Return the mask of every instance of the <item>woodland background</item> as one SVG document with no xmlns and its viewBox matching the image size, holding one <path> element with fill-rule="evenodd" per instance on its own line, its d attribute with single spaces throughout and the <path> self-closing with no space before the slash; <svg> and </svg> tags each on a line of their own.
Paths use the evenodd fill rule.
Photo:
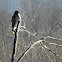
<svg viewBox="0 0 62 62">
<path fill-rule="evenodd" d="M 61 0 L 0 0 L 0 62 L 11 62 L 12 55 L 12 51 L 13 47 L 14 37 L 12 33 L 11 22 L 11 18 L 15 10 L 20 10 L 22 18 L 22 26 L 23 26 L 28 30 L 26 31 L 20 31 L 18 37 L 17 52 L 16 51 L 15 61 L 13 62 L 17 62 L 17 61 L 19 58 L 27 48 L 35 42 L 36 42 L 45 37 L 48 37 L 49 36 L 53 38 L 49 38 L 43 39 L 48 43 L 44 43 L 44 45 L 48 47 L 50 49 L 55 53 L 58 55 L 54 55 L 50 50 L 49 52 L 46 48 L 44 52 L 43 48 L 40 45 L 40 44 L 35 45 L 34 47 L 30 49 L 28 53 L 21 59 L 21 62 L 62 62 L 62 9 L 61 5 L 62 7 L 61 3 L 62 4 Z M 54 43 L 55 44 L 50 44 L 50 43 Z M 30 31 L 31 33 L 31 34 L 29 33 Z M 56 38 L 58 39 L 53 39 Z M 21 30 L 23 30 L 22 28 Z M 59 39 L 61 40 L 58 40 Z"/>
</svg>

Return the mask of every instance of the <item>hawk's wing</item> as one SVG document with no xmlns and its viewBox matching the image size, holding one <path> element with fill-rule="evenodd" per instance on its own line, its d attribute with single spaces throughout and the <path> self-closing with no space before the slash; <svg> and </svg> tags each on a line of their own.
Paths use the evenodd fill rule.
<svg viewBox="0 0 62 62">
<path fill-rule="evenodd" d="M 17 15 L 13 15 L 12 18 L 11 23 L 12 21 L 12 27 L 13 29 L 17 27 L 18 19 L 19 21 L 19 16 Z"/>
<path fill-rule="evenodd" d="M 12 18 L 11 22 L 14 24 L 18 22 L 19 18 L 19 16 L 17 15 L 13 15 Z"/>
</svg>

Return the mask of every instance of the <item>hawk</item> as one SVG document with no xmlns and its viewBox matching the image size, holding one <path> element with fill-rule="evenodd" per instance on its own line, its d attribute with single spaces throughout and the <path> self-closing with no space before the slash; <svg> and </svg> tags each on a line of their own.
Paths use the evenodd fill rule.
<svg viewBox="0 0 62 62">
<path fill-rule="evenodd" d="M 12 20 L 11 21 L 12 23 L 12 27 L 13 35 L 14 33 L 17 28 L 17 24 L 19 20 L 21 23 L 21 18 L 20 11 L 15 11 L 13 17 L 12 15 Z"/>
</svg>

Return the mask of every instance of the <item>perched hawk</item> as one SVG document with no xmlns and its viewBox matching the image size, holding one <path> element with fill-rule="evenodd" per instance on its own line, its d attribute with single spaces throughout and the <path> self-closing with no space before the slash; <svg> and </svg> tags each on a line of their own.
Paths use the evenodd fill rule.
<svg viewBox="0 0 62 62">
<path fill-rule="evenodd" d="M 21 21 L 21 16 L 19 11 L 15 11 L 13 16 L 12 17 L 12 21 L 11 19 L 12 25 L 12 27 L 13 35 L 15 30 L 16 30 L 18 21 L 22 22 Z"/>
</svg>

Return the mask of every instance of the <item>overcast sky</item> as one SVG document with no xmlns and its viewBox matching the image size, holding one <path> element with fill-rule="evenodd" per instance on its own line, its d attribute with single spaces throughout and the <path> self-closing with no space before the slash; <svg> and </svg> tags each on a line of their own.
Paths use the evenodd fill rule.
<svg viewBox="0 0 62 62">
<path fill-rule="evenodd" d="M 10 11 L 14 11 L 20 9 L 20 4 L 19 0 L 0 0 L 0 8 L 3 9 L 7 9 L 7 7 Z M 57 1 L 59 6 L 62 8 L 62 0 L 55 0 Z M 47 0 L 45 0 L 45 1 L 46 1 Z M 6 4 L 7 4 L 7 5 L 6 6 Z"/>
</svg>

